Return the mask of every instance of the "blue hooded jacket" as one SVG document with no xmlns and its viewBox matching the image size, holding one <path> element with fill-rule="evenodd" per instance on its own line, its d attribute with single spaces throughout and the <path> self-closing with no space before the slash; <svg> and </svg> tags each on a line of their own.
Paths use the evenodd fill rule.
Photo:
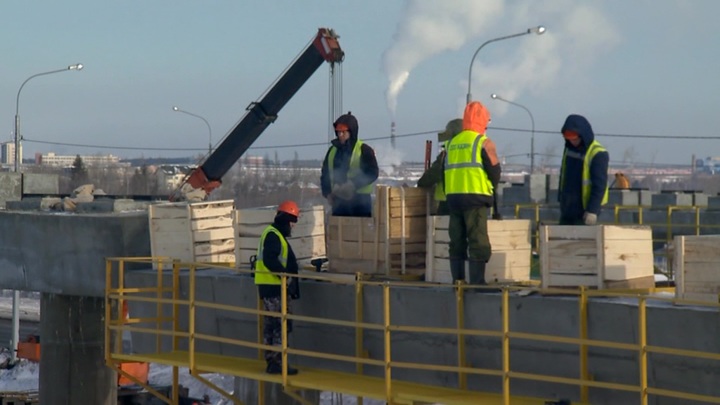
<svg viewBox="0 0 720 405">
<path fill-rule="evenodd" d="M 583 209 L 582 198 L 582 178 L 583 164 L 587 148 L 594 140 L 594 133 L 588 120 L 580 115 L 573 114 L 568 116 L 560 132 L 568 130 L 578 133 L 582 141 L 576 149 L 569 141 L 565 140 L 565 160 L 561 163 L 566 167 L 561 167 L 559 191 L 559 200 L 561 215 L 561 222 L 577 222 L 581 221 L 586 211 L 599 215 L 601 210 L 601 205 L 608 179 L 609 154 L 605 151 L 597 153 L 590 164 L 590 173 L 591 189 L 590 198 L 586 209 Z"/>
</svg>

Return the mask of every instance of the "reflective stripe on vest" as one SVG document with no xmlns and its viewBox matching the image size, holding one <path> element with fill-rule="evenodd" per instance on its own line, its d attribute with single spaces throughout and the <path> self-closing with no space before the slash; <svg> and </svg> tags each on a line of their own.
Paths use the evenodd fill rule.
<svg viewBox="0 0 720 405">
<path fill-rule="evenodd" d="M 348 170 L 347 177 L 349 179 L 362 175 L 362 172 L 360 168 L 361 155 L 362 155 L 361 147 L 364 143 L 360 140 L 357 140 L 352 152 Z M 334 185 L 333 177 L 334 165 L 334 159 L 338 149 L 333 145 L 330 150 L 328 158 L 328 165 L 331 184 Z M 356 193 L 361 194 L 372 194 L 374 182 L 356 190 Z"/>
<path fill-rule="evenodd" d="M 586 153 L 583 158 L 583 166 L 581 192 L 581 196 L 583 207 L 583 209 L 586 209 L 589 202 L 591 192 L 592 184 L 590 173 L 590 167 L 593 159 L 597 153 L 607 151 L 604 147 L 596 141 L 593 141 L 588 148 Z M 562 165 L 561 174 L 560 172 L 561 179 L 560 183 L 561 189 L 564 188 L 564 183 L 567 157 L 579 158 L 583 156 L 574 151 L 570 151 L 566 148 L 563 155 Z M 606 185 L 601 205 L 607 204 L 609 193 L 607 183 Z"/>
<path fill-rule="evenodd" d="M 445 194 L 472 194 L 493 196 L 493 187 L 483 167 L 482 158 L 482 148 L 487 138 L 485 134 L 481 135 L 473 131 L 466 130 L 452 137 L 448 145 L 444 170 Z"/>
<path fill-rule="evenodd" d="M 281 278 L 270 270 L 264 265 L 263 256 L 264 245 L 266 237 L 269 233 L 275 233 L 278 237 L 281 243 L 281 253 L 278 258 L 284 268 L 287 268 L 288 253 L 288 244 L 282 233 L 270 224 L 263 232 L 260 239 L 255 266 L 256 266 L 254 278 L 255 284 L 274 285 L 281 285 Z"/>
<path fill-rule="evenodd" d="M 592 183 L 590 177 L 590 167 L 592 160 L 598 152 L 603 152 L 607 150 L 596 141 L 593 141 L 588 149 L 583 162 L 582 185 L 582 194 L 583 208 L 586 209 L 590 198 Z M 607 182 L 601 204 L 602 205 L 607 204 L 609 192 Z"/>
<path fill-rule="evenodd" d="M 440 201 L 446 201 L 444 174 L 439 182 L 434 187 L 434 200 L 439 202 Z M 446 142 L 442 142 L 442 147 L 445 151 L 447 156 L 447 148 L 449 141 L 444 141 Z"/>
</svg>

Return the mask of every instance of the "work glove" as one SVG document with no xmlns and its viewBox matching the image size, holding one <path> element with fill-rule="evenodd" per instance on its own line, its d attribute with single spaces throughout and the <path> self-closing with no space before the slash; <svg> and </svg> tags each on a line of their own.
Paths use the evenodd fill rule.
<svg viewBox="0 0 720 405">
<path fill-rule="evenodd" d="M 291 299 L 296 300 L 300 298 L 300 296 L 299 281 L 297 277 L 293 277 L 289 279 L 288 288 L 288 294 Z"/>
<path fill-rule="evenodd" d="M 332 194 L 336 197 L 345 200 L 350 200 L 354 197 L 355 191 L 355 186 L 350 180 L 344 183 L 336 186 L 333 190 Z"/>
<path fill-rule="evenodd" d="M 587 225 L 596 225 L 597 221 L 597 215 L 593 213 L 589 212 L 585 212 L 583 216 L 583 220 L 586 226 Z"/>
</svg>

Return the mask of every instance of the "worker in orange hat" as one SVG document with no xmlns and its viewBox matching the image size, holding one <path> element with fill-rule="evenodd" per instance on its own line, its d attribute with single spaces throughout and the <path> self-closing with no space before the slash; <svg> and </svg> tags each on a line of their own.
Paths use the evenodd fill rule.
<svg viewBox="0 0 720 405">
<path fill-rule="evenodd" d="M 336 136 L 327 152 L 323 162 L 321 174 L 321 189 L 323 195 L 331 205 L 333 216 L 351 216 L 368 217 L 372 215 L 372 206 L 371 195 L 374 184 L 379 174 L 379 170 L 374 150 L 368 145 L 358 139 L 358 120 L 349 112 L 339 117 L 335 122 L 334 127 Z"/>
<path fill-rule="evenodd" d="M 450 268 L 453 282 L 464 280 L 466 258 L 468 262 L 469 283 L 476 285 L 487 284 L 485 276 L 487 263 L 492 253 L 487 224 L 490 209 L 494 201 L 494 191 L 497 187 L 501 176 L 501 167 L 498 159 L 494 142 L 487 137 L 486 129 L 490 119 L 490 112 L 479 102 L 475 101 L 468 104 L 465 108 L 462 125 L 462 131 L 454 135 L 449 142 L 444 167 L 444 183 L 447 202 L 450 214 L 448 231 L 450 239 L 449 250 Z"/>
<path fill-rule="evenodd" d="M 565 141 L 565 146 L 561 165 L 559 185 L 560 225 L 595 225 L 603 204 L 607 203 L 608 197 L 608 173 L 609 155 L 606 149 L 596 140 L 591 126 L 588 120 L 580 115 L 572 114 L 567 117 L 561 131 Z"/>
<path fill-rule="evenodd" d="M 278 206 L 273 223 L 265 228 L 261 236 L 255 263 L 255 269 L 254 280 L 265 311 L 272 312 L 280 314 L 282 309 L 282 280 L 279 273 L 298 274 L 298 265 L 295 254 L 287 240 L 291 235 L 292 229 L 297 222 L 300 214 L 299 206 L 293 201 L 285 201 Z M 265 345 L 282 347 L 282 326 L 280 316 L 264 316 L 263 341 Z M 267 374 L 282 374 L 282 351 L 265 350 L 265 357 L 267 365 L 266 370 Z M 290 300 L 299 299 L 299 285 L 297 277 L 290 277 L 287 289 L 289 297 L 287 301 L 287 313 L 290 313 Z M 298 374 L 298 370 L 288 365 L 287 372 L 290 375 Z M 288 334 L 292 329 L 292 324 L 288 320 Z"/>
<path fill-rule="evenodd" d="M 615 179 L 611 185 L 610 188 L 621 189 L 629 189 L 630 187 L 630 182 L 628 178 L 621 172 L 616 172 L 614 176 L 615 176 Z"/>
</svg>

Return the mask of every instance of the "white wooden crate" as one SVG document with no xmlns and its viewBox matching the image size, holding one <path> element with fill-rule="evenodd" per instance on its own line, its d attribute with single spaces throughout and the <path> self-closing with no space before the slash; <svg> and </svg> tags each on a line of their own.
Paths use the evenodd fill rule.
<svg viewBox="0 0 720 405">
<path fill-rule="evenodd" d="M 488 234 L 492 248 L 491 258 L 486 267 L 486 279 L 488 283 L 504 283 L 521 282 L 530 280 L 531 258 L 530 227 L 530 221 L 523 219 L 508 219 L 506 220 L 488 220 Z M 433 233 L 428 237 L 426 262 L 430 263 L 426 272 L 426 282 L 452 283 L 449 261 L 449 216 L 434 216 L 430 218 L 434 224 L 429 231 Z"/>
<path fill-rule="evenodd" d="M 232 212 L 234 204 L 232 200 L 217 201 L 190 203 L 186 202 L 174 203 L 161 203 L 149 205 L 148 209 L 151 243 L 151 255 L 156 256 L 163 256 L 186 262 L 234 263 L 234 244 L 232 224 Z"/>
<path fill-rule="evenodd" d="M 720 235 L 704 235 L 700 236 L 674 236 L 674 271 L 676 283 L 676 298 L 681 299 L 718 303 L 720 298 L 720 248 Z"/>
<path fill-rule="evenodd" d="M 266 227 L 272 223 L 276 214 L 277 206 L 262 207 L 234 210 L 232 223 L 234 229 L 236 268 L 250 268 L 250 257 L 257 254 L 259 239 Z M 312 259 L 325 256 L 325 241 L 324 210 L 323 206 L 314 206 L 308 209 L 302 208 L 299 219 L 292 231 L 292 236 L 287 240 L 291 246 L 301 267 L 309 265 Z"/>
<path fill-rule="evenodd" d="M 651 228 L 647 226 L 633 226 L 601 225 L 589 226 L 581 225 L 573 226 L 548 225 L 540 227 L 540 256 L 542 287 L 570 287 L 585 286 L 599 288 L 625 287 L 642 288 L 654 286 L 654 271 Z M 631 280 L 639 280 L 636 284 L 626 283 Z"/>
<path fill-rule="evenodd" d="M 425 272 L 425 256 L 427 197 L 427 190 L 377 185 L 372 217 L 330 217 L 327 236 L 329 267 L 330 272 L 381 274 L 388 274 L 396 273 L 417 275 Z"/>
</svg>

